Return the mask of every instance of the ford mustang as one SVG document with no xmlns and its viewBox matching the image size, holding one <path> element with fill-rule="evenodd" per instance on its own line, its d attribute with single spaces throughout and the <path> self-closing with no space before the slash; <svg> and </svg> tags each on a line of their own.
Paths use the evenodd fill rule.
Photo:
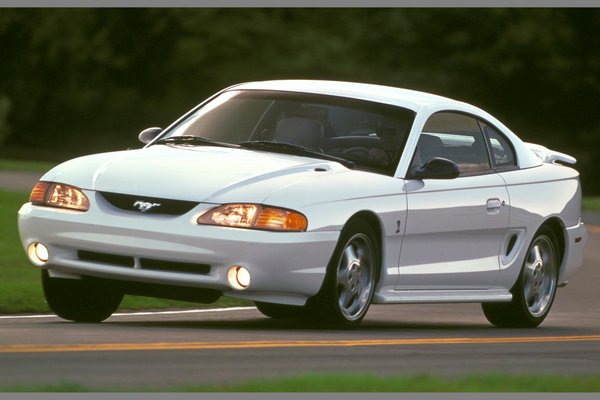
<svg viewBox="0 0 600 400">
<path fill-rule="evenodd" d="M 58 165 L 42 176 L 18 214 L 19 229 L 23 247 L 31 263 L 40 269 L 45 298 L 52 311 L 64 319 L 81 322 L 99 322 L 109 317 L 118 307 L 125 293 L 210 303 L 225 295 L 250 300 L 268 317 L 311 320 L 348 327 L 359 324 L 371 304 L 478 302 L 489 322 L 500 327 L 536 327 L 548 316 L 557 290 L 580 268 L 587 232 L 581 220 L 581 190 L 574 158 L 539 145 L 525 143 L 496 118 L 475 106 L 436 95 L 385 86 L 343 82 L 291 80 L 244 83 L 219 91 L 164 129 L 150 127 L 138 135 L 144 148 L 85 156 Z"/>
</svg>

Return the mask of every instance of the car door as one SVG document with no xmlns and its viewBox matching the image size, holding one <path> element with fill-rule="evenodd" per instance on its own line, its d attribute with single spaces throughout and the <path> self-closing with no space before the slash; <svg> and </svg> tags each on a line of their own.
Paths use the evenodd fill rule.
<svg viewBox="0 0 600 400">
<path fill-rule="evenodd" d="M 430 117 L 421 132 L 411 168 L 422 166 L 427 160 L 437 157 L 449 159 L 458 165 L 461 174 L 455 179 L 410 179 L 406 179 L 407 205 L 407 219 L 399 263 L 399 278 L 396 286 L 397 290 L 437 289 L 441 290 L 462 289 L 485 289 L 493 284 L 499 272 L 499 248 L 508 228 L 509 216 L 509 198 L 503 179 L 491 168 L 489 153 L 479 122 L 471 116 L 453 112 L 439 112 Z"/>
</svg>

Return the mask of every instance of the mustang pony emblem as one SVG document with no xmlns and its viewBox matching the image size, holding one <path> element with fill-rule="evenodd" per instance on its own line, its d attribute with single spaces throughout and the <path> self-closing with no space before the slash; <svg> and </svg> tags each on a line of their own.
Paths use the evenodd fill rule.
<svg viewBox="0 0 600 400">
<path fill-rule="evenodd" d="M 134 207 L 138 208 L 140 212 L 144 213 L 155 207 L 159 207 L 162 205 L 159 203 L 153 203 L 139 200 L 134 203 Z"/>
</svg>

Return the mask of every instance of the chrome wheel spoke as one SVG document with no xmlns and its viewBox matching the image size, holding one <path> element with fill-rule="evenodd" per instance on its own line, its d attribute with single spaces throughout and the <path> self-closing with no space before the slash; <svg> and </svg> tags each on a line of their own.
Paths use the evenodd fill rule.
<svg viewBox="0 0 600 400">
<path fill-rule="evenodd" d="M 340 311 L 347 320 L 352 320 L 360 318 L 364 313 L 368 307 L 373 284 L 374 266 L 372 243 L 366 235 L 360 233 L 355 235 L 349 240 L 341 254 L 336 276 L 338 303 Z"/>
<path fill-rule="evenodd" d="M 352 301 L 353 295 L 349 290 L 345 289 L 340 294 L 339 300 L 339 304 L 342 309 L 348 309 Z"/>
<path fill-rule="evenodd" d="M 358 259 L 357 258 L 356 254 L 352 245 L 349 245 L 344 249 L 342 261 L 342 265 L 344 265 L 346 269 L 354 262 Z"/>
<path fill-rule="evenodd" d="M 526 302 L 529 307 L 532 301 L 533 293 L 531 285 L 526 285 L 524 288 L 524 297 Z"/>
<path fill-rule="evenodd" d="M 556 286 L 557 272 L 557 267 L 554 255 L 554 249 L 549 239 L 545 236 L 539 236 L 535 240 L 530 249 L 523 273 L 523 293 L 524 299 L 530 314 L 535 317 L 542 316 L 547 310 L 551 304 Z"/>
<path fill-rule="evenodd" d="M 542 255 L 539 245 L 533 247 L 532 252 L 533 259 L 534 264 L 540 263 L 538 264 L 543 264 L 544 260 L 544 258 Z"/>
<path fill-rule="evenodd" d="M 337 279 L 337 283 L 338 287 L 340 287 L 344 289 L 347 288 L 348 281 L 347 274 L 347 270 L 339 270 L 338 272 Z"/>
</svg>

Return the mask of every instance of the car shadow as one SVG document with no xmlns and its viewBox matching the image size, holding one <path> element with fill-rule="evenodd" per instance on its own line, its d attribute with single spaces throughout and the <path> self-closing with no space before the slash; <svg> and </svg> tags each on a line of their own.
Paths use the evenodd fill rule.
<svg viewBox="0 0 600 400">
<path fill-rule="evenodd" d="M 339 327 L 326 324 L 294 320 L 279 320 L 262 317 L 253 317 L 243 320 L 211 320 L 207 319 L 199 320 L 152 320 L 120 321 L 116 319 L 105 322 L 114 326 L 153 328 L 171 328 L 197 330 L 220 330 L 243 331 L 265 331 L 330 332 L 400 332 L 405 333 L 409 331 L 488 331 L 499 330 L 491 325 L 484 322 L 480 323 L 448 322 L 399 321 L 363 321 L 360 325 L 350 328 Z"/>
</svg>

